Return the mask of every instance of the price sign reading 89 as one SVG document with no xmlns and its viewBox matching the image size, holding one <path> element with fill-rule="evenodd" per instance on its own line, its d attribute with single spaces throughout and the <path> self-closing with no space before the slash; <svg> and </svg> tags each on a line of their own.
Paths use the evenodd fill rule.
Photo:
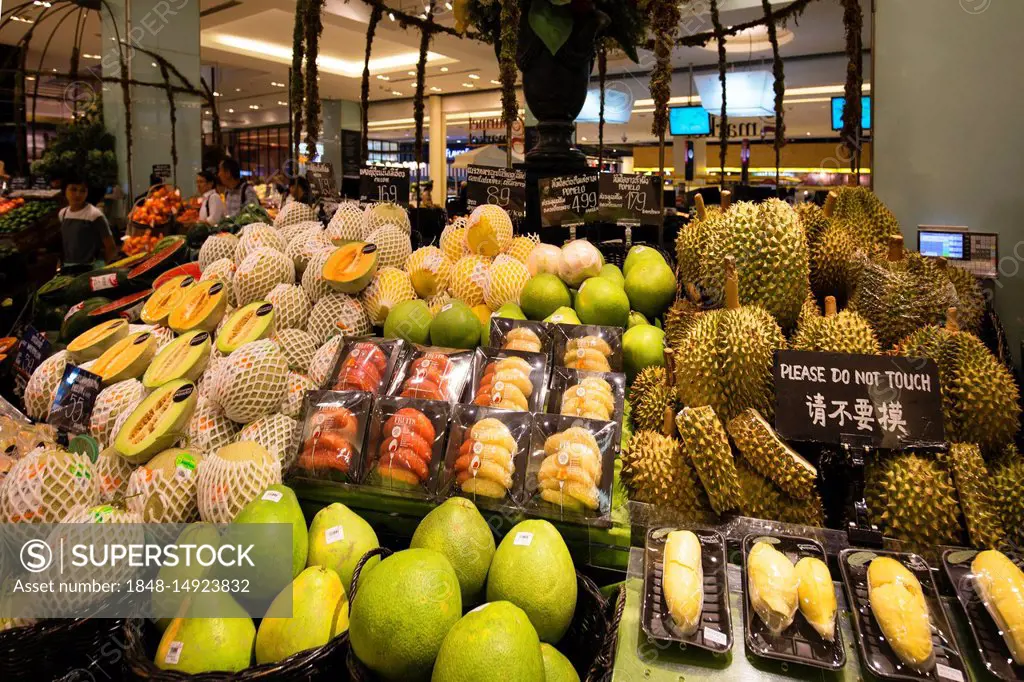
<svg viewBox="0 0 1024 682">
<path fill-rule="evenodd" d="M 509 206 L 511 199 L 511 189 L 508 187 L 502 187 L 491 185 L 486 187 L 487 195 L 487 203 L 505 208 Z"/>
</svg>

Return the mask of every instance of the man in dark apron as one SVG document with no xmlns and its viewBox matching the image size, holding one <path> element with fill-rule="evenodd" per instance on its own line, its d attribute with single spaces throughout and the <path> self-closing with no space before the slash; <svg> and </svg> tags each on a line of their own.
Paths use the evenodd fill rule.
<svg viewBox="0 0 1024 682">
<path fill-rule="evenodd" d="M 116 260 L 118 250 L 114 242 L 110 226 L 102 212 L 88 201 L 88 184 L 78 178 L 70 177 L 64 180 L 64 193 L 69 205 L 59 212 L 63 251 L 63 270 L 75 270 L 84 271 L 94 268 L 101 259 L 110 262 Z"/>
</svg>

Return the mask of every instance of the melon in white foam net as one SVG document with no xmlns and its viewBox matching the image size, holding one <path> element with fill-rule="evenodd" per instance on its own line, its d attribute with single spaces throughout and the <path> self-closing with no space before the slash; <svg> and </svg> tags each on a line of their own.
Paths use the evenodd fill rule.
<svg viewBox="0 0 1024 682">
<path fill-rule="evenodd" d="M 286 394 L 288 369 L 287 362 L 275 343 L 268 339 L 246 343 L 222 361 L 218 368 L 217 384 L 214 390 L 214 398 L 220 404 L 228 418 L 239 423 L 247 423 L 274 412 Z"/>
<path fill-rule="evenodd" d="M 238 237 L 231 233 L 227 232 L 211 234 L 203 243 L 200 249 L 198 259 L 201 272 L 205 272 L 210 264 L 218 260 L 226 258 L 230 260 L 234 258 L 234 253 L 239 241 Z"/>
<path fill-rule="evenodd" d="M 304 222 L 315 221 L 317 218 L 315 209 L 301 202 L 291 201 L 282 208 L 274 220 L 274 227 L 280 229 L 296 224 Z"/>
<path fill-rule="evenodd" d="M 394 225 L 385 224 L 369 233 L 366 238 L 367 242 L 375 244 L 378 248 L 378 268 L 388 267 L 403 268 L 412 252 L 410 235 Z"/>
<path fill-rule="evenodd" d="M 279 347 L 287 362 L 290 370 L 303 373 L 307 371 L 310 363 L 318 347 L 317 340 L 308 332 L 298 329 L 287 328 L 278 330 L 274 335 L 272 339 Z"/>
<path fill-rule="evenodd" d="M 298 421 L 288 416 L 281 414 L 274 414 L 259 419 L 247 425 L 237 434 L 235 442 L 252 441 L 259 443 L 278 459 L 281 464 L 282 473 L 286 472 L 298 455 L 298 442 L 300 435 L 300 425 Z"/>
<path fill-rule="evenodd" d="M 216 279 L 224 284 L 226 291 L 228 305 L 232 307 L 236 305 L 233 288 L 234 277 L 237 267 L 233 260 L 226 258 L 222 258 L 210 264 L 202 273 L 200 277 L 200 281 Z"/>
<path fill-rule="evenodd" d="M 365 210 L 364 237 L 381 227 L 385 225 L 393 225 L 407 235 L 411 234 L 411 225 L 408 213 L 405 208 L 395 203 L 385 202 L 368 205 Z"/>
<path fill-rule="evenodd" d="M 300 275 L 304 272 L 310 259 L 317 253 L 333 246 L 322 228 L 315 227 L 301 233 L 287 245 L 286 253 L 293 261 L 296 273 Z"/>
<path fill-rule="evenodd" d="M 97 442 L 100 448 L 106 448 L 112 441 L 112 431 L 118 419 L 123 413 L 130 412 L 135 409 L 145 396 L 146 392 L 141 382 L 135 379 L 131 379 L 108 386 L 99 393 L 95 401 L 89 424 L 89 433 Z"/>
<path fill-rule="evenodd" d="M 305 375 L 294 372 L 289 372 L 288 385 L 288 391 L 279 408 L 280 413 L 285 415 L 294 419 L 300 419 L 302 415 L 303 404 L 306 392 L 315 390 L 319 387 L 312 379 Z"/>
<path fill-rule="evenodd" d="M 109 447 L 100 452 L 93 466 L 99 487 L 99 503 L 108 504 L 122 497 L 126 494 L 129 478 L 135 467 L 116 452 L 115 448 Z"/>
<path fill-rule="evenodd" d="M 279 232 L 272 227 L 261 223 L 257 223 L 245 227 L 240 231 L 238 244 L 232 259 L 239 265 L 254 251 L 261 248 L 269 248 L 281 252 L 285 250 L 287 244 Z"/>
<path fill-rule="evenodd" d="M 266 296 L 277 284 L 284 283 L 291 284 L 295 282 L 295 272 L 293 262 L 282 253 L 268 248 L 258 248 L 246 257 L 237 268 L 233 282 L 233 293 L 239 307 L 260 300 L 265 300 Z"/>
<path fill-rule="evenodd" d="M 302 286 L 295 284 L 286 284 L 282 283 L 275 286 L 267 295 L 266 300 L 274 304 L 275 310 L 275 325 L 277 329 L 285 329 L 289 328 L 306 329 L 309 313 L 312 305 Z"/>
<path fill-rule="evenodd" d="M 332 292 L 334 288 L 323 278 L 323 268 L 334 249 L 328 248 L 312 255 L 301 278 L 301 283 L 304 290 L 311 303 L 315 304 L 324 296 Z"/>
<path fill-rule="evenodd" d="M 310 313 L 307 330 L 318 343 L 322 343 L 334 335 L 358 336 L 371 333 L 371 322 L 359 300 L 346 294 L 331 293 L 322 297 L 313 307 Z"/>
<path fill-rule="evenodd" d="M 99 485 L 92 462 L 85 456 L 52 447 L 35 449 L 21 459 L 16 461 L 6 476 L 0 489 L 2 508 L 8 523 L 57 523 L 74 509 L 99 503 Z"/>
<path fill-rule="evenodd" d="M 61 380 L 70 357 L 66 351 L 58 351 L 40 364 L 33 373 L 27 384 L 24 397 L 26 414 L 33 419 L 40 420 L 46 420 L 58 386 Z"/>
<path fill-rule="evenodd" d="M 232 442 L 241 426 L 229 419 L 220 406 L 206 397 L 201 397 L 197 403 L 196 409 L 187 427 L 187 445 L 189 449 L 202 454 L 212 453 L 221 447 Z"/>
<path fill-rule="evenodd" d="M 349 241 L 361 240 L 364 234 L 365 218 L 363 210 L 357 202 L 342 202 L 329 222 L 326 231 L 327 237 L 336 245 Z"/>
<path fill-rule="evenodd" d="M 127 486 L 128 490 L 126 500 L 128 508 L 141 516 L 145 523 L 191 523 L 199 519 L 196 497 L 196 485 L 201 457 L 196 451 L 174 448 L 160 452 L 144 465 L 133 472 Z"/>
<path fill-rule="evenodd" d="M 309 378 L 314 382 L 317 387 L 323 387 L 327 380 L 343 340 L 343 335 L 335 335 L 327 341 L 319 348 L 310 364 L 309 373 Z"/>
<path fill-rule="evenodd" d="M 261 445 L 252 441 L 243 441 L 225 446 L 203 460 L 198 469 L 197 488 L 197 502 L 202 520 L 211 523 L 231 523 L 243 507 L 270 485 L 281 482 L 281 468 L 278 459 Z"/>
</svg>

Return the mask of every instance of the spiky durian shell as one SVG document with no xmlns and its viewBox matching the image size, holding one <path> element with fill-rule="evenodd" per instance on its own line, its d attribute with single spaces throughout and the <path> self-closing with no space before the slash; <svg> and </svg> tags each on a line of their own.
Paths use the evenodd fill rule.
<svg viewBox="0 0 1024 682">
<path fill-rule="evenodd" d="M 734 459 L 725 430 L 712 408 L 704 406 L 695 408 L 685 408 L 676 415 L 676 426 L 683 445 L 682 451 L 692 463 L 708 496 L 711 507 L 719 514 L 738 508 L 741 494 Z"/>
<path fill-rule="evenodd" d="M 760 474 L 770 479 L 784 492 L 791 497 L 801 499 L 810 499 L 816 492 L 815 484 L 818 470 L 783 442 L 772 428 L 756 410 L 750 408 L 728 422 L 728 431 L 741 454 Z"/>
<path fill-rule="evenodd" d="M 950 441 L 976 443 L 985 451 L 994 451 L 1009 443 L 1017 431 L 1020 412 L 1018 387 L 1008 369 L 998 361 L 978 338 L 968 332 L 952 331 L 936 326 L 930 326 L 919 330 L 900 342 L 898 350 L 903 356 L 931 358 L 937 363 L 942 394 L 946 438 Z"/>
<path fill-rule="evenodd" d="M 990 549 L 999 547 L 1005 537 L 1005 532 L 1000 518 L 999 511 L 991 489 L 988 470 L 979 448 L 975 444 L 953 443 L 943 459 L 948 462 L 967 528 L 970 541 L 975 547 Z"/>
<path fill-rule="evenodd" d="M 821 207 L 809 202 L 805 202 L 796 205 L 794 208 L 797 214 L 809 248 L 813 247 L 821 235 L 831 222 L 829 218 L 825 216 L 824 212 Z"/>
<path fill-rule="evenodd" d="M 620 439 L 620 451 L 625 449 L 634 432 L 634 427 L 632 419 L 632 404 L 627 398 L 624 402 L 622 428 Z"/>
<path fill-rule="evenodd" d="M 815 293 L 822 297 L 831 295 L 842 301 L 846 300 L 856 283 L 857 265 L 857 255 L 860 245 L 853 227 L 848 221 L 833 220 L 810 249 L 810 283 Z"/>
<path fill-rule="evenodd" d="M 785 340 L 778 325 L 769 313 L 757 306 L 745 306 L 734 310 L 719 310 L 703 313 L 693 325 L 676 355 L 676 386 L 681 404 L 691 406 L 711 406 L 716 414 L 727 421 L 746 409 L 754 408 L 770 418 L 773 414 L 772 371 L 775 350 L 785 348 Z"/>
<path fill-rule="evenodd" d="M 708 207 L 707 216 L 704 220 L 694 219 L 680 229 L 676 239 L 677 272 L 680 280 L 685 283 L 701 284 L 702 278 L 702 272 L 703 244 L 718 233 L 723 217 L 723 212 L 716 207 Z"/>
<path fill-rule="evenodd" d="M 916 253 L 906 253 L 904 258 L 897 261 L 888 261 L 885 256 L 877 256 L 865 261 L 859 275 L 857 286 L 849 302 L 850 309 L 862 315 L 874 329 L 881 345 L 887 349 L 905 336 L 925 326 L 943 323 L 948 308 L 957 304 L 956 290 L 938 265 Z"/>
<path fill-rule="evenodd" d="M 992 464 L 990 484 L 992 494 L 996 502 L 1008 540 L 1019 546 L 1024 543 L 1024 496 L 1021 491 L 1024 490 L 1024 459 L 1014 448 L 1008 453 Z"/>
<path fill-rule="evenodd" d="M 941 463 L 929 457 L 915 454 L 901 454 L 891 459 L 879 481 L 884 510 L 877 521 L 885 534 L 910 544 L 914 549 L 923 550 L 942 544 L 958 544 L 962 536 L 956 492 L 948 471 Z"/>
<path fill-rule="evenodd" d="M 664 423 L 666 409 L 671 409 L 675 413 L 676 401 L 676 390 L 665 383 L 660 383 L 652 386 L 642 394 L 636 396 L 632 403 L 632 412 L 633 422 L 637 430 L 647 430 L 662 431 Z"/>
<path fill-rule="evenodd" d="M 813 292 L 809 291 L 801 310 L 797 325 L 798 330 L 808 320 L 814 318 L 823 316 Z"/>
<path fill-rule="evenodd" d="M 742 460 L 738 458 L 736 466 L 741 492 L 740 511 L 744 516 L 815 527 L 823 527 L 825 522 L 822 500 L 816 490 L 810 499 L 795 499 L 785 494 L 774 484 L 762 476 Z"/>
<path fill-rule="evenodd" d="M 653 505 L 682 516 L 683 520 L 704 521 L 711 515 L 708 501 L 692 463 L 684 454 L 680 440 L 649 430 L 637 430 L 622 453 L 622 478 L 630 493 L 630 500 Z"/>
<path fill-rule="evenodd" d="M 643 395 L 656 385 L 667 383 L 667 372 L 664 366 L 648 366 L 641 370 L 634 379 L 629 389 L 628 397 L 631 403 L 635 405 Z"/>
<path fill-rule="evenodd" d="M 725 259 L 729 255 L 735 258 L 739 284 L 740 303 L 744 305 L 756 304 L 765 308 L 785 328 L 794 327 L 806 296 L 809 278 L 809 263 L 807 246 L 798 216 L 788 204 L 775 198 L 762 203 L 739 202 L 730 207 L 720 219 L 714 217 L 702 222 L 687 239 L 696 242 L 686 250 L 685 266 L 680 268 L 685 281 L 690 281 L 695 266 L 699 276 L 694 282 L 715 304 L 724 301 Z"/>
<path fill-rule="evenodd" d="M 681 346 L 689 330 L 701 314 L 700 308 L 684 297 L 676 300 L 670 308 L 664 314 L 665 345 L 669 348 L 676 348 Z"/>
<path fill-rule="evenodd" d="M 957 319 L 961 330 L 977 333 L 981 327 L 985 311 L 985 298 L 977 277 L 965 269 L 951 265 L 945 268 L 946 275 L 955 288 L 958 301 L 957 306 Z"/>
<path fill-rule="evenodd" d="M 884 243 L 888 236 L 900 233 L 899 223 L 891 212 L 872 191 L 862 187 L 840 187 L 835 190 L 837 197 L 833 213 L 834 218 L 850 221 L 857 225 L 860 239 L 867 243 Z"/>
<path fill-rule="evenodd" d="M 792 350 L 856 354 L 878 354 L 881 350 L 877 339 L 871 327 L 863 317 L 853 312 L 845 310 L 834 316 L 806 318 L 801 324 L 791 342 Z"/>
</svg>

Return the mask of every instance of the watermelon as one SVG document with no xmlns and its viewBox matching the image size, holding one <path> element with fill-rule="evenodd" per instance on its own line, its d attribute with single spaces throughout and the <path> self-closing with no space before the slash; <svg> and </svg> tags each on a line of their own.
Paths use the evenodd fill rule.
<svg viewBox="0 0 1024 682">
<path fill-rule="evenodd" d="M 177 276 L 190 276 L 197 281 L 201 278 L 201 271 L 198 262 L 193 261 L 182 265 L 176 266 L 164 272 L 154 280 L 152 287 L 154 291 L 167 281 Z"/>
<path fill-rule="evenodd" d="M 137 287 L 151 288 L 157 277 L 167 270 L 184 262 L 188 255 L 188 247 L 184 238 L 179 236 L 165 238 L 162 242 L 164 246 L 154 249 L 144 261 L 130 270 L 127 275 L 129 282 Z"/>
<path fill-rule="evenodd" d="M 115 317 L 124 317 L 130 322 L 137 322 L 142 306 L 153 290 L 147 289 L 143 291 L 130 294 L 93 309 L 88 314 L 91 326 Z"/>
<path fill-rule="evenodd" d="M 103 297 L 93 297 L 80 302 L 69 309 L 60 326 L 60 339 L 66 343 L 72 340 L 79 335 L 101 321 L 94 318 L 90 318 L 89 313 L 101 307 L 110 304 L 110 300 Z"/>
</svg>

